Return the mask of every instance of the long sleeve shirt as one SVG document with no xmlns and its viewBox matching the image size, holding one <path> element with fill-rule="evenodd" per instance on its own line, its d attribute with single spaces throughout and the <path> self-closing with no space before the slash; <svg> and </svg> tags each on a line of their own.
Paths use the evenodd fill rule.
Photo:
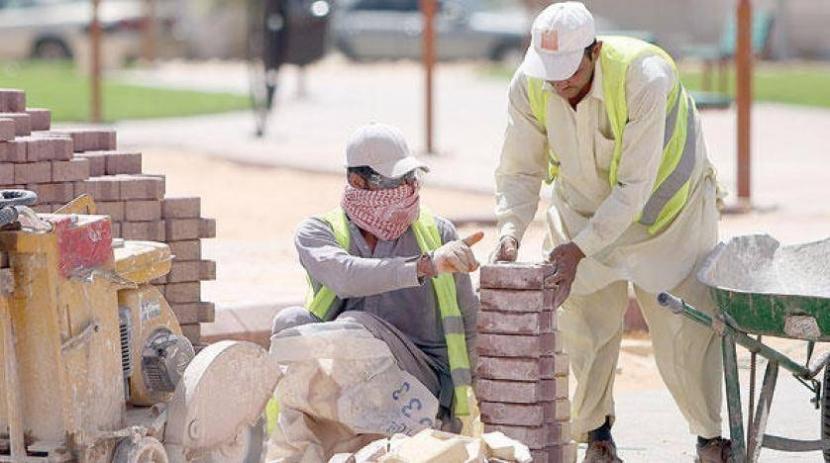
<svg viewBox="0 0 830 463">
<path fill-rule="evenodd" d="M 703 178 L 715 176 L 708 160 L 696 111 L 689 114 L 696 119 L 690 136 L 696 137 L 696 159 L 690 197 L 686 207 L 671 225 L 656 235 L 651 235 L 636 220 L 651 195 L 663 154 L 667 97 L 676 80 L 670 64 L 658 56 L 638 58 L 629 67 L 625 86 L 629 117 L 625 126 L 616 185 L 609 185 L 609 174 L 615 143 L 605 104 L 602 67 L 597 60 L 591 90 L 574 108 L 547 83 L 543 83 L 543 92 L 550 92 L 544 128 L 534 115 L 529 104 L 526 76 L 520 71 L 515 74 L 509 88 L 508 123 L 499 167 L 496 172 L 496 212 L 500 236 L 508 235 L 520 240 L 537 211 L 540 188 L 548 167 L 547 142 L 552 148 L 560 162 L 558 175 L 553 185 L 552 206 L 547 212 L 549 231 L 548 248 L 569 241 L 574 242 L 588 258 L 580 264 L 574 286 L 574 294 L 596 290 L 615 280 L 630 280 L 655 291 L 670 288 L 688 275 L 701 250 L 688 238 L 695 233 L 691 224 L 702 211 L 695 203 L 704 194 L 697 191 Z M 716 215 L 713 224 L 707 226 L 716 228 Z"/>
<path fill-rule="evenodd" d="M 302 265 L 308 273 L 315 291 L 324 284 L 338 296 L 332 308 L 336 313 L 353 310 L 370 312 L 385 320 L 409 337 L 418 348 L 438 362 L 445 372 L 449 372 L 447 348 L 440 315 L 431 279 L 418 280 L 415 260 L 422 254 L 411 228 L 395 241 L 379 240 L 372 252 L 357 226 L 349 221 L 350 245 L 348 252 L 339 246 L 328 223 L 316 216 L 302 222 L 296 231 L 295 244 Z M 470 359 L 474 358 L 477 315 L 479 303 L 468 274 L 456 272 L 455 279 L 458 305 L 462 315 Z M 435 216 L 435 222 L 444 243 L 459 239 L 454 227 L 448 220 Z"/>
</svg>

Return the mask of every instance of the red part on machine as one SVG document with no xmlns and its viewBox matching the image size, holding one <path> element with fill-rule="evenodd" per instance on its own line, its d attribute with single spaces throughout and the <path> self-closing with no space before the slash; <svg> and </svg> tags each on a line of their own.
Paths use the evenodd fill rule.
<svg viewBox="0 0 830 463">
<path fill-rule="evenodd" d="M 111 222 L 105 216 L 83 223 L 77 223 L 78 216 L 62 215 L 50 217 L 48 220 L 54 224 L 59 250 L 59 270 L 62 276 L 67 278 L 73 273 L 82 269 L 91 269 L 113 261 Z"/>
</svg>

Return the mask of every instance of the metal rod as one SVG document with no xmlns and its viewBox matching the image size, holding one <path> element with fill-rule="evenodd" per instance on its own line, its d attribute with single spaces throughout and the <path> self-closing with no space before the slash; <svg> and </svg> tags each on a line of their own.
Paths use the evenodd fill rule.
<svg viewBox="0 0 830 463">
<path fill-rule="evenodd" d="M 730 333 L 726 333 L 722 338 L 722 347 L 727 399 L 727 404 L 729 416 L 730 436 L 732 444 L 734 463 L 746 463 L 746 454 L 740 391 L 740 383 L 738 371 L 736 348 L 735 340 Z"/>
<path fill-rule="evenodd" d="M 751 147 L 750 143 L 751 123 L 752 85 L 752 66 L 753 52 L 751 43 L 752 13 L 751 0 L 738 0 L 737 7 L 737 30 L 735 59 L 736 71 L 737 138 L 737 185 L 739 201 L 747 205 L 751 202 Z"/>
<path fill-rule="evenodd" d="M 750 369 L 749 390 L 748 421 L 747 419 L 748 427 L 747 433 L 750 439 L 752 438 L 754 430 L 755 395 L 757 362 L 757 352 L 751 352 L 750 357 Z M 760 342 L 761 338 L 760 334 L 756 339 Z M 749 446 L 751 449 L 751 444 Z"/>
<path fill-rule="evenodd" d="M 749 436 L 748 451 L 748 458 L 749 462 L 754 462 L 758 461 L 764 441 L 764 435 L 768 420 L 772 401 L 776 385 L 779 370 L 777 362 L 768 362 L 765 373 L 757 411 Z"/>
<path fill-rule="evenodd" d="M 435 61 L 435 43 L 434 19 L 436 6 L 435 4 L 436 0 L 421 0 L 421 5 L 423 16 L 422 58 L 425 74 L 425 121 L 426 153 L 434 153 L 433 138 L 433 72 Z"/>
</svg>

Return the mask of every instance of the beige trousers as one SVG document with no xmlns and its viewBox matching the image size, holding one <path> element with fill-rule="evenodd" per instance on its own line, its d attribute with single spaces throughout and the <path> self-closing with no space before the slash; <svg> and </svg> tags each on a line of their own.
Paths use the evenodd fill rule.
<svg viewBox="0 0 830 463">
<path fill-rule="evenodd" d="M 628 282 L 618 281 L 592 294 L 584 296 L 572 296 L 564 303 L 559 320 L 565 350 L 569 355 L 577 386 L 572 398 L 572 428 L 577 439 L 584 442 L 588 432 L 602 425 L 606 416 L 614 417 L 613 387 L 623 328 L 623 319 L 628 303 Z M 658 368 L 661 376 L 689 425 L 692 434 L 708 438 L 721 436 L 722 362 L 720 338 L 709 328 L 671 312 L 657 303 L 655 294 L 650 294 L 635 286 L 636 297 L 648 324 Z M 714 306 L 707 288 L 697 281 L 693 273 L 671 292 L 698 309 L 712 314 Z"/>
</svg>

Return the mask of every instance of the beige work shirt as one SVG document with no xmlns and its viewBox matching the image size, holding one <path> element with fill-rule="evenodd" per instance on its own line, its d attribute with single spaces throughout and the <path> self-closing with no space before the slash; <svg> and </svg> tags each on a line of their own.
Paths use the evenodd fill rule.
<svg viewBox="0 0 830 463">
<path fill-rule="evenodd" d="M 686 206 L 670 225 L 654 236 L 636 221 L 652 191 L 663 152 L 667 97 L 676 80 L 670 64 L 658 56 L 644 56 L 629 65 L 626 86 L 629 120 L 624 129 L 622 154 L 618 169 L 618 183 L 612 187 L 609 183 L 609 171 L 614 149 L 614 140 L 604 101 L 602 68 L 597 61 L 591 90 L 575 109 L 546 82 L 542 90 L 551 93 L 547 106 L 546 127 L 542 129 L 531 111 L 527 90 L 527 78 L 519 69 L 513 77 L 509 90 L 508 122 L 499 166 L 496 172 L 496 212 L 500 236 L 510 235 L 520 241 L 537 210 L 541 185 L 548 168 L 547 139 L 560 161 L 560 171 L 552 187 L 551 206 L 546 213 L 549 233 L 544 251 L 546 255 L 554 246 L 573 241 L 588 257 L 580 262 L 572 294 L 588 294 L 619 280 L 630 281 L 651 292 L 671 289 L 688 275 L 701 251 L 698 241 L 700 227 L 717 227 L 717 214 L 704 210 L 704 195 L 715 195 L 714 171 L 708 159 L 697 112 L 693 111 L 696 146 L 696 162 L 691 178 L 691 193 Z"/>
</svg>

